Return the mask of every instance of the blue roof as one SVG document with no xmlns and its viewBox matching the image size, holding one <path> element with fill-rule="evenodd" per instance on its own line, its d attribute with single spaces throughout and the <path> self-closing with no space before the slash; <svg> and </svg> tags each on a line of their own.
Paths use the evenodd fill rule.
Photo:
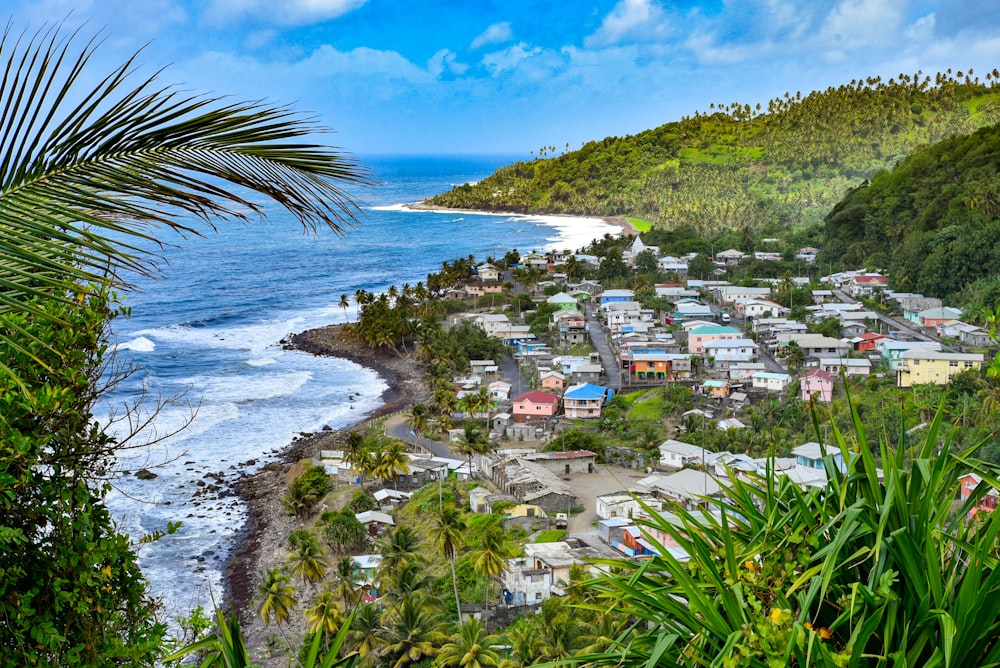
<svg viewBox="0 0 1000 668">
<path fill-rule="evenodd" d="M 604 397 L 606 392 L 606 388 L 588 383 L 585 383 L 568 389 L 563 396 L 575 399 L 599 399 Z"/>
<path fill-rule="evenodd" d="M 690 330 L 689 334 L 701 334 L 705 335 L 710 334 L 738 334 L 741 332 L 733 327 L 727 326 L 703 325 L 694 328 Z"/>
</svg>

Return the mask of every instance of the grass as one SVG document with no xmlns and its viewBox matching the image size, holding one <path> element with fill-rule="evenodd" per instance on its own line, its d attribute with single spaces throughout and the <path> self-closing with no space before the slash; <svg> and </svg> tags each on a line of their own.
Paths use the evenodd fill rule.
<svg viewBox="0 0 1000 668">
<path fill-rule="evenodd" d="M 566 531 L 552 529 L 541 531 L 535 538 L 534 543 L 549 543 L 561 541 L 566 535 Z"/>
<path fill-rule="evenodd" d="M 649 231 L 653 226 L 653 222 L 643 218 L 628 216 L 624 217 L 627 221 L 636 231 L 641 232 Z"/>
<path fill-rule="evenodd" d="M 630 401 L 631 407 L 628 413 L 628 419 L 631 421 L 656 421 L 662 418 L 664 402 L 662 392 L 657 389 L 630 394 L 626 399 Z"/>
</svg>

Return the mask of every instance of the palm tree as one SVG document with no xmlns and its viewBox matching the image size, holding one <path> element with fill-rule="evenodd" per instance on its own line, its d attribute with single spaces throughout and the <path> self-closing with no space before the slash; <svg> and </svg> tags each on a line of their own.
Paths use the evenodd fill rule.
<svg viewBox="0 0 1000 668">
<path fill-rule="evenodd" d="M 307 582 L 312 583 L 319 582 L 325 576 L 328 565 L 323 549 L 315 535 L 307 532 L 298 537 L 295 543 L 293 553 L 288 557 L 287 562 L 293 576 L 297 576 L 303 584 Z"/>
<path fill-rule="evenodd" d="M 351 556 L 345 556 L 338 561 L 335 568 L 336 585 L 333 591 L 343 602 L 344 608 L 347 609 L 356 603 L 359 597 L 359 587 L 354 580 L 354 574 L 358 566 Z"/>
<path fill-rule="evenodd" d="M 338 305 L 345 311 L 345 321 L 346 319 L 347 310 L 350 305 L 349 297 L 345 294 L 341 294 Z"/>
<path fill-rule="evenodd" d="M 376 474 L 384 483 L 391 479 L 394 483 L 399 475 L 409 473 L 408 459 L 409 459 L 405 444 L 401 441 L 393 440 L 381 448 L 375 458 L 375 465 L 374 470 Z"/>
<path fill-rule="evenodd" d="M 5 157 L 0 169 L 0 312 L 30 312 L 39 319 L 52 318 L 29 304 L 29 298 L 79 292 L 86 286 L 116 280 L 122 267 L 148 271 L 149 263 L 135 241 L 156 236 L 149 229 L 156 227 L 197 234 L 196 222 L 212 227 L 219 220 L 266 216 L 265 204 L 244 194 L 249 189 L 278 202 L 310 230 L 324 224 L 338 233 L 355 220 L 357 205 L 341 185 L 368 181 L 356 162 L 336 149 L 307 141 L 322 128 L 285 107 L 193 95 L 159 83 L 158 73 L 142 80 L 135 77 L 137 53 L 102 79 L 91 71 L 98 39 L 78 49 L 76 35 L 65 36 L 57 29 L 41 30 L 26 39 L 12 39 L 9 26 L 0 42 L 5 76 L 0 87 L 6 110 L 0 118 L 0 149 Z M 18 350 L 18 332 L 3 331 L 0 340 Z"/>
<path fill-rule="evenodd" d="M 455 507 L 445 507 L 440 509 L 436 525 L 437 532 L 435 541 L 437 550 L 439 554 L 449 559 L 455 598 L 456 610 L 459 620 L 461 619 L 461 606 L 458 589 L 455 565 L 458 550 L 464 543 L 464 533 L 466 526 L 461 514 Z"/>
<path fill-rule="evenodd" d="M 473 571 L 487 579 L 487 610 L 492 599 L 491 586 L 493 580 L 505 570 L 505 560 L 509 554 L 504 541 L 504 535 L 501 527 L 494 525 L 485 531 L 482 537 L 479 549 L 479 553 L 473 563 Z"/>
<path fill-rule="evenodd" d="M 279 568 L 273 568 L 261 575 L 262 582 L 258 587 L 258 615 L 267 626 L 273 621 L 280 623 L 288 620 L 290 612 L 297 604 L 294 587 L 291 583 L 290 577 Z"/>
<path fill-rule="evenodd" d="M 381 653 L 393 668 L 404 668 L 412 664 L 420 663 L 422 659 L 431 658 L 437 655 L 439 648 L 448 637 L 444 632 L 444 627 L 434 607 L 423 596 L 410 596 L 405 598 L 396 606 L 386 611 L 387 620 L 383 625 L 387 642 Z"/>
<path fill-rule="evenodd" d="M 346 648 L 357 653 L 360 659 L 368 665 L 373 665 L 366 659 L 377 654 L 379 650 L 385 643 L 381 620 L 381 610 L 372 604 L 362 604 L 356 610 L 347 638 Z"/>
<path fill-rule="evenodd" d="M 366 475 L 370 472 L 373 467 L 373 456 L 372 449 L 361 433 L 356 431 L 352 431 L 348 433 L 344 449 L 344 460 L 352 469 L 358 473 L 362 490 L 364 490 L 364 484 Z"/>
<path fill-rule="evenodd" d="M 495 636 L 487 635 L 478 619 L 470 617 L 467 621 L 460 625 L 458 634 L 448 643 L 441 647 L 435 666 L 443 668 L 494 668 L 499 666 L 500 658 L 498 654 L 492 647 L 498 643 L 499 639 Z"/>
<path fill-rule="evenodd" d="M 416 433 L 423 433 L 427 428 L 430 415 L 430 411 L 426 404 L 420 403 L 414 403 L 411 407 L 407 421 L 412 430 Z"/>
<path fill-rule="evenodd" d="M 379 566 L 378 578 L 380 581 L 407 562 L 419 560 L 420 539 L 412 528 L 406 525 L 400 525 L 395 527 L 386 534 L 380 550 L 381 560 Z"/>
<path fill-rule="evenodd" d="M 473 467 L 472 459 L 473 455 L 487 453 L 488 441 L 482 431 L 474 424 L 470 423 L 466 423 L 462 434 L 460 436 L 456 448 L 461 455 L 467 458 L 469 467 L 469 474 L 472 475 Z"/>
<path fill-rule="evenodd" d="M 326 635 L 330 635 L 338 630 L 343 621 L 343 617 L 340 610 L 335 593 L 329 590 L 324 590 L 313 599 L 313 605 L 305 611 L 308 633 L 322 633 Z"/>
</svg>

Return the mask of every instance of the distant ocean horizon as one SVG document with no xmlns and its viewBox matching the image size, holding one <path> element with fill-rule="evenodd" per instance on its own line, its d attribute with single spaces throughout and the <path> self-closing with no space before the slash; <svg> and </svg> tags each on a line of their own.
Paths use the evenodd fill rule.
<svg viewBox="0 0 1000 668">
<path fill-rule="evenodd" d="M 168 238 L 159 278 L 131 277 L 136 289 L 125 296 L 132 317 L 113 323 L 113 343 L 120 361 L 133 364 L 137 371 L 113 392 L 96 411 L 100 424 L 144 396 L 150 407 L 161 399 L 168 399 L 144 438 L 161 440 L 147 447 L 135 447 L 120 454 L 122 468 L 149 468 L 158 477 L 144 481 L 128 475 L 117 480 L 107 504 L 134 540 L 179 520 L 185 523 L 178 532 L 139 548 L 140 565 L 171 616 L 222 596 L 222 569 L 247 515 L 242 502 L 228 490 L 231 482 L 273 460 L 299 433 L 352 425 L 379 407 L 386 383 L 372 371 L 345 360 L 318 357 L 281 347 L 280 341 L 289 334 L 356 318 L 355 290 L 382 292 L 391 285 L 416 284 L 447 261 L 472 254 L 479 260 L 517 250 L 576 249 L 619 228 L 597 219 L 412 210 L 406 207 L 461 184 L 480 180 L 517 156 L 382 156 L 360 157 L 378 185 L 352 189 L 363 211 L 358 224 L 339 236 L 326 229 L 310 235 L 280 207 L 260 198 L 270 220 L 245 225 L 221 223 L 218 232 L 188 239 Z M 339 306 L 341 294 L 352 302 L 346 310 Z"/>
</svg>

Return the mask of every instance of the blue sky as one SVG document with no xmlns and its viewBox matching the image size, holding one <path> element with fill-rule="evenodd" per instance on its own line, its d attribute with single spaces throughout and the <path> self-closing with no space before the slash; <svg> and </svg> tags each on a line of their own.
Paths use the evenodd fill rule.
<svg viewBox="0 0 1000 668">
<path fill-rule="evenodd" d="M 709 103 L 763 103 L 786 92 L 808 92 L 866 77 L 972 69 L 980 76 L 1000 65 L 1000 3 L 995 0 L 713 0 L 669 2 L 665 0 L 197 0 L 7 0 L 15 30 L 60 21 L 105 35 L 94 68 L 111 67 L 148 42 L 140 61 L 146 74 L 168 64 L 162 80 L 193 90 L 294 104 L 337 131 L 332 142 L 354 153 L 498 153 L 526 156 L 540 146 L 577 147 L 587 140 L 634 133 L 708 109 Z"/>
</svg>

